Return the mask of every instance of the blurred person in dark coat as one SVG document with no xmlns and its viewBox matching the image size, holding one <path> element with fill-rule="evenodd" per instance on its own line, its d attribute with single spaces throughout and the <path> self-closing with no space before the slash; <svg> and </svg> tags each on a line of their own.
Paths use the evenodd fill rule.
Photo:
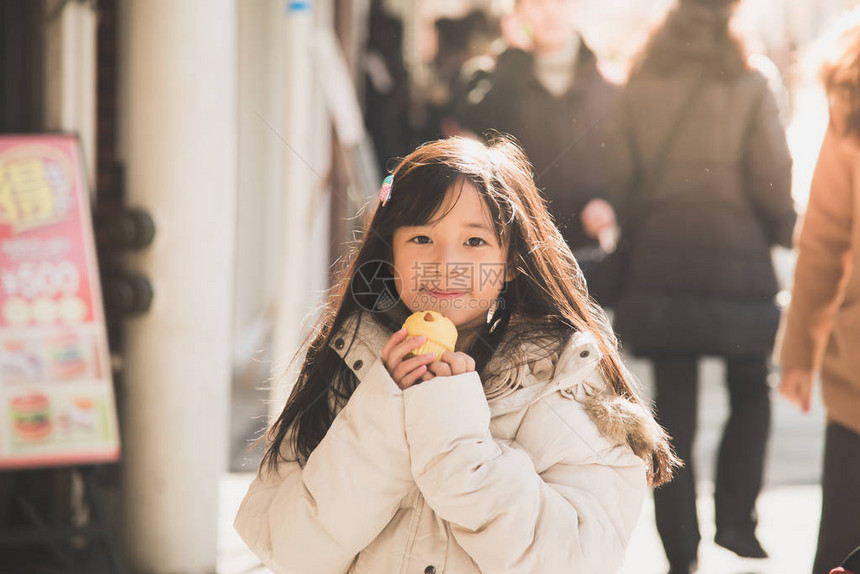
<svg viewBox="0 0 860 574">
<path fill-rule="evenodd" d="M 426 91 L 422 94 L 426 102 L 426 124 L 419 137 L 419 141 L 427 141 L 460 135 L 465 135 L 455 116 L 455 100 L 454 95 L 459 86 L 459 74 L 465 62 L 478 55 L 486 53 L 488 47 L 498 35 L 497 23 L 480 10 L 474 10 L 460 18 L 440 18 L 435 21 L 436 49 L 431 65 L 432 78 Z"/>
<path fill-rule="evenodd" d="M 365 124 L 372 139 L 380 173 L 387 173 L 393 158 L 405 156 L 413 147 L 413 128 L 408 120 L 410 101 L 412 96 L 408 81 L 408 75 L 403 59 L 403 24 L 397 19 L 385 12 L 382 0 L 372 0 L 370 11 L 367 43 L 361 64 L 364 75 L 364 104 Z"/>
<path fill-rule="evenodd" d="M 820 372 L 827 422 L 822 482 L 822 509 L 814 573 L 825 573 L 860 542 L 860 351 L 860 170 L 860 8 L 841 20 L 824 43 L 830 48 L 821 71 L 830 106 L 830 118 L 811 186 L 809 201 L 797 243 L 798 253 L 790 306 L 784 318 L 778 359 L 782 368 L 780 392 L 805 412 L 809 412 L 814 373 Z"/>
<path fill-rule="evenodd" d="M 692 453 L 697 421 L 698 359 L 706 354 L 725 358 L 731 411 L 720 446 L 715 485 L 716 542 L 742 556 L 764 558 L 767 554 L 756 539 L 756 500 L 760 491 L 770 419 L 768 363 L 779 319 L 775 298 L 778 288 L 770 253 L 773 245 L 789 246 L 796 216 L 790 194 L 791 160 L 775 99 L 764 74 L 750 66 L 742 42 L 730 31 L 729 22 L 739 0 L 681 0 L 654 31 L 634 63 L 628 83 L 619 96 L 610 131 L 609 149 L 627 269 L 624 290 L 616 306 L 616 326 L 623 348 L 653 361 L 658 419 L 673 437 L 677 454 L 687 462 L 673 482 L 655 491 L 656 521 L 672 572 L 689 572 L 696 567 L 699 532 Z"/>
<path fill-rule="evenodd" d="M 501 21 L 504 49 L 494 58 L 478 58 L 466 63 L 461 74 L 461 83 L 456 103 L 456 115 L 461 126 L 479 135 L 495 130 L 513 135 L 524 148 L 533 163 L 538 186 L 550 203 L 550 209 L 565 239 L 585 270 L 589 253 L 599 246 L 599 239 L 615 226 L 615 212 L 607 200 L 606 183 L 599 159 L 604 141 L 603 124 L 616 89 L 600 72 L 596 57 L 574 28 L 574 0 L 517 0 L 514 12 Z"/>
</svg>

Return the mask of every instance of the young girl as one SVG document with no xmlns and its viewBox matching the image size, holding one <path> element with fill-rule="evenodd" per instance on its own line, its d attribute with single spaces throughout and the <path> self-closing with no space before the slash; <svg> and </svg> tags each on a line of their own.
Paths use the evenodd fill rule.
<svg viewBox="0 0 860 574">
<path fill-rule="evenodd" d="M 505 573 L 610 572 L 618 569 L 648 488 L 666 482 L 676 461 L 664 434 L 643 404 L 618 356 L 615 340 L 600 309 L 590 304 L 580 270 L 536 190 L 526 156 L 507 139 L 486 144 L 454 137 L 427 144 L 406 157 L 396 169 L 359 247 L 334 291 L 320 329 L 313 336 L 299 378 L 283 412 L 269 430 L 267 453 L 236 517 L 235 527 L 248 545 L 275 573 Z M 457 348 L 435 361 L 434 355 L 411 355 L 425 338 L 407 338 L 401 324 L 416 310 L 438 310 L 458 327 Z"/>
</svg>

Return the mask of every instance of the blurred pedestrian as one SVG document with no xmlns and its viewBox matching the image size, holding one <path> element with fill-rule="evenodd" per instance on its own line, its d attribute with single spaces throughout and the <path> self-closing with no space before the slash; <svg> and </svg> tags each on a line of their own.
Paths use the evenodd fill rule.
<svg viewBox="0 0 860 574">
<path fill-rule="evenodd" d="M 808 204 L 798 241 L 798 253 L 791 304 L 785 316 L 779 354 L 782 371 L 780 393 L 805 411 L 809 412 L 814 374 L 820 372 L 827 419 L 822 485 L 822 509 L 817 552 L 813 572 L 824 573 L 860 542 L 860 352 L 860 277 L 856 271 L 860 266 L 860 12 L 860 8 L 843 19 L 830 37 L 832 50 L 821 71 L 830 106 L 830 119 L 813 178 Z"/>
<path fill-rule="evenodd" d="M 385 172 L 390 168 L 392 159 L 406 154 L 410 151 L 413 141 L 413 127 L 408 120 L 410 103 L 412 97 L 403 56 L 403 26 L 401 21 L 387 13 L 381 0 L 373 0 L 370 7 L 367 43 L 361 63 L 364 80 L 364 101 L 365 123 L 372 140 L 380 172 Z"/>
<path fill-rule="evenodd" d="M 757 540 L 755 503 L 762 485 L 763 463 L 770 422 L 768 363 L 779 318 L 775 298 L 778 288 L 771 257 L 771 245 L 790 245 L 795 214 L 790 194 L 791 160 L 775 99 L 764 74 L 751 66 L 741 40 L 729 28 L 738 0 L 681 0 L 655 29 L 634 62 L 629 80 L 619 96 L 610 131 L 609 150 L 622 234 L 620 250 L 626 262 L 625 288 L 616 306 L 616 325 L 623 347 L 653 361 L 658 419 L 673 437 L 676 453 L 687 462 L 674 481 L 654 492 L 657 525 L 672 572 L 689 572 L 695 567 L 700 539 L 692 451 L 697 422 L 698 361 L 704 354 L 725 358 L 731 411 L 720 445 L 715 486 L 716 542 L 742 556 L 763 558 L 767 555 Z"/>
<path fill-rule="evenodd" d="M 454 95 L 459 86 L 459 76 L 464 63 L 475 57 L 486 53 L 490 44 L 498 35 L 497 20 L 491 20 L 484 11 L 477 9 L 460 18 L 440 18 L 435 21 L 434 26 L 436 36 L 435 51 L 430 68 L 430 77 L 427 88 L 422 95 L 425 101 L 425 124 L 419 132 L 418 140 L 422 142 L 454 136 L 467 135 L 456 120 Z"/>
<path fill-rule="evenodd" d="M 603 241 L 610 242 L 615 223 L 615 212 L 606 199 L 606 182 L 599 161 L 603 139 L 603 123 L 616 88 L 599 71 L 597 58 L 575 29 L 575 0 L 516 0 L 514 11 L 501 21 L 504 49 L 494 58 L 480 58 L 467 63 L 463 70 L 456 111 L 460 125 L 480 135 L 495 130 L 513 135 L 523 147 L 533 162 L 537 183 L 550 203 L 550 210 L 565 239 L 587 276 L 591 256 Z"/>
</svg>

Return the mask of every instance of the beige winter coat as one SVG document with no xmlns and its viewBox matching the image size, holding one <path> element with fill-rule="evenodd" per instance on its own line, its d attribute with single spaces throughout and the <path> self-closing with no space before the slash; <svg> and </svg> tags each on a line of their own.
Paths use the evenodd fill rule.
<svg viewBox="0 0 860 574">
<path fill-rule="evenodd" d="M 306 464 L 281 463 L 278 475 L 265 474 L 253 481 L 233 524 L 243 539 L 268 567 L 279 573 L 323 574 L 327 573 L 424 574 L 615 572 L 622 564 L 626 547 L 647 490 L 644 462 L 627 445 L 653 441 L 654 420 L 640 408 L 610 395 L 597 365 L 601 355 L 591 335 L 577 333 L 558 355 L 538 360 L 508 374 L 513 390 L 488 402 L 478 373 L 436 378 L 401 392 L 378 357 L 389 333 L 373 320 L 362 320 L 353 342 L 346 327 L 332 339 L 332 346 L 357 375 L 360 384 Z"/>
</svg>

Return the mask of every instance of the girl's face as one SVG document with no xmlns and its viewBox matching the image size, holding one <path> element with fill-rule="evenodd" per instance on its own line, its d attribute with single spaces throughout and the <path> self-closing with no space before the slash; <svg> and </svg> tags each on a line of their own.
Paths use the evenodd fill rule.
<svg viewBox="0 0 860 574">
<path fill-rule="evenodd" d="M 472 184 L 465 182 L 449 188 L 441 206 L 426 225 L 397 228 L 393 235 L 393 246 L 396 288 L 401 299 L 413 311 L 436 310 L 448 318 L 459 328 L 474 328 L 486 321 L 488 311 L 499 296 L 505 281 L 511 279 L 512 275 L 507 268 L 507 245 L 501 245 L 496 235 L 488 207 Z"/>
</svg>

